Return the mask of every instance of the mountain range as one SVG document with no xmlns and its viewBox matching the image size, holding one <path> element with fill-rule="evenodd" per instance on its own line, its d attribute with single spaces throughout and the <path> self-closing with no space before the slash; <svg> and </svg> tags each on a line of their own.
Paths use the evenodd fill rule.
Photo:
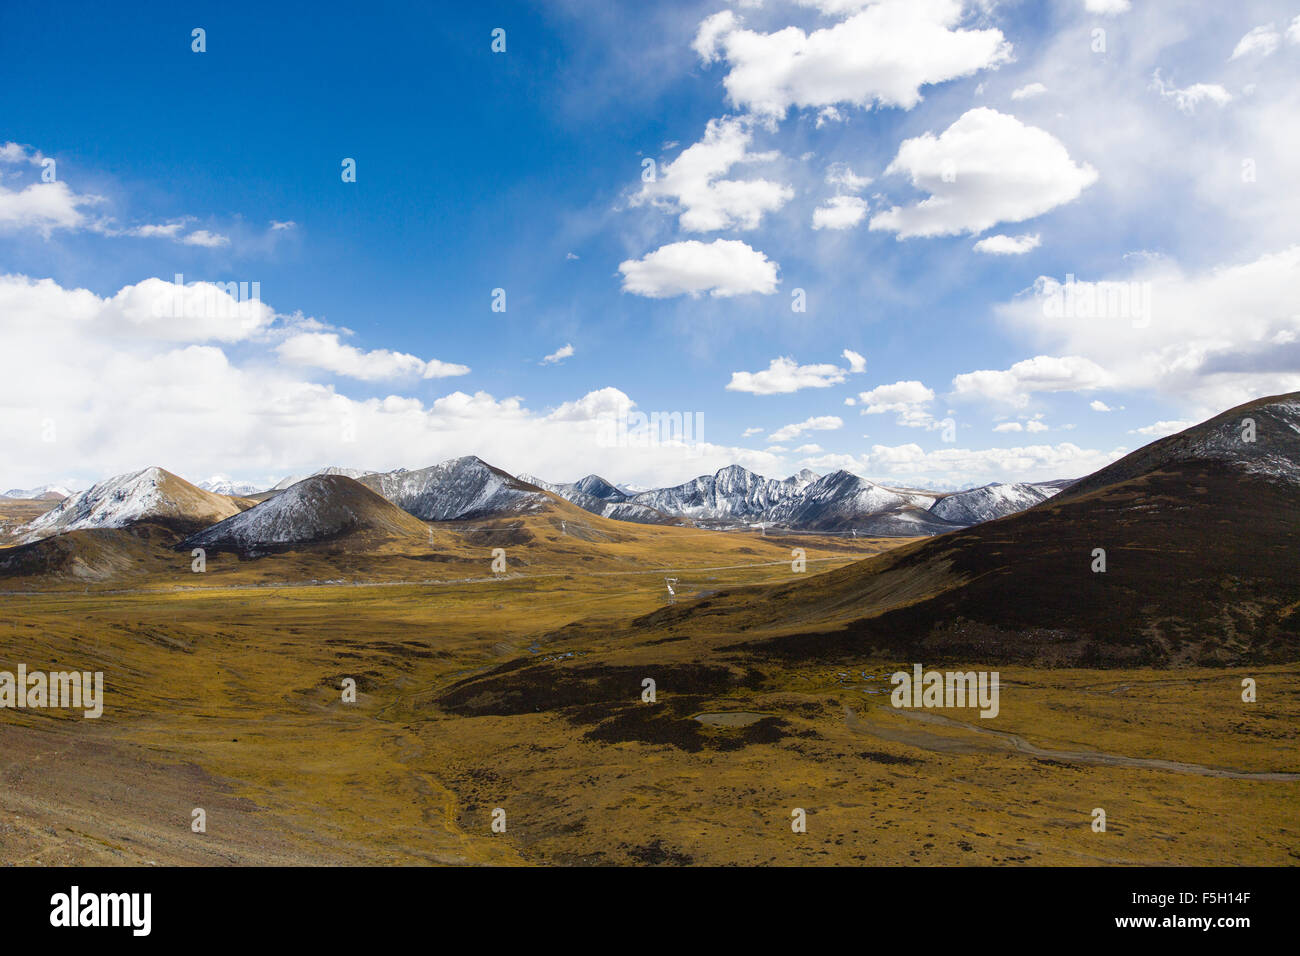
<svg viewBox="0 0 1300 956">
<path fill-rule="evenodd" d="M 932 535 L 1011 514 L 1045 500 L 1070 483 L 996 484 L 950 494 L 890 488 L 840 470 L 821 477 L 807 469 L 785 479 L 770 479 L 735 465 L 672 487 L 633 492 L 594 474 L 572 483 L 554 483 L 532 476 L 516 477 L 471 455 L 417 470 L 400 469 L 382 473 L 330 466 L 310 476 L 288 478 L 265 491 L 218 477 L 195 486 L 157 466 L 111 478 L 61 500 L 57 506 L 14 532 L 23 544 L 63 532 L 92 528 L 118 528 L 149 519 L 186 531 L 200 531 L 253 507 L 259 522 L 272 511 L 267 504 L 307 481 L 292 510 L 284 502 L 267 523 L 239 523 L 235 538 L 250 547 L 271 546 L 333 534 L 331 522 L 315 523 L 308 505 L 339 514 L 356 504 L 345 482 L 322 483 L 314 479 L 332 477 L 354 482 L 421 521 L 470 520 L 538 512 L 559 498 L 600 517 L 642 524 L 685 525 L 716 529 L 761 528 L 782 531 L 909 537 Z M 254 528 L 275 530 L 259 543 L 249 536 Z M 294 532 L 285 525 L 296 521 L 303 526 Z"/>
</svg>

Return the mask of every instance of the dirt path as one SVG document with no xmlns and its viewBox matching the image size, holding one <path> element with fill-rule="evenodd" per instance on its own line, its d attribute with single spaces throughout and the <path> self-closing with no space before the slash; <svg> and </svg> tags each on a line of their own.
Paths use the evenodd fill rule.
<svg viewBox="0 0 1300 956">
<path fill-rule="evenodd" d="M 895 717 L 957 729 L 987 739 L 983 740 L 965 740 L 931 732 L 918 727 L 897 726 L 893 727 L 862 721 L 851 707 L 845 706 L 846 724 L 853 732 L 936 752 L 953 753 L 993 753 L 1010 750 L 1041 758 L 1088 765 L 1126 767 L 1226 778 L 1277 781 L 1300 781 L 1300 773 L 1270 771 L 1252 772 L 1153 758 L 1133 757 L 1102 752 L 1057 750 L 1040 747 L 1015 734 L 977 726 L 925 711 L 882 709 Z"/>
</svg>

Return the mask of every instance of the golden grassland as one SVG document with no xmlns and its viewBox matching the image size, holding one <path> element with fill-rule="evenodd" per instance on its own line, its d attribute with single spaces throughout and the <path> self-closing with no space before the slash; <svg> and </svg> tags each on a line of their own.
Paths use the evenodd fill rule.
<svg viewBox="0 0 1300 956">
<path fill-rule="evenodd" d="M 375 563 L 353 555 L 212 556 L 204 576 L 188 572 L 189 555 L 124 586 L 104 580 L 68 591 L 0 595 L 0 671 L 75 669 L 104 671 L 104 717 L 86 721 L 65 711 L 0 710 L 0 863 L 1294 864 L 1300 859 L 1300 783 L 1032 756 L 981 732 L 983 723 L 1047 749 L 1194 763 L 1211 771 L 1300 772 L 1300 667 L 1102 671 L 1002 668 L 1001 715 L 982 722 L 974 710 L 946 715 L 977 729 L 925 723 L 892 711 L 887 674 L 911 661 L 837 660 L 833 665 L 748 657 L 734 636 L 627 625 L 665 604 L 665 576 L 685 595 L 791 580 L 790 547 L 806 547 L 810 574 L 833 569 L 898 542 L 768 538 L 589 521 L 590 540 L 556 532 L 554 514 L 522 522 L 510 547 L 510 577 L 490 575 L 483 528 L 434 531 L 450 555 L 436 574 L 406 576 L 429 565 L 394 548 L 388 569 L 401 577 L 444 583 L 305 586 L 303 580 L 378 576 Z M 747 726 L 706 726 L 698 713 L 743 712 L 758 718 Z M 1239 699 L 1242 677 L 1258 681 L 1259 702 Z M 807 833 L 790 830 L 791 809 L 807 810 Z M 207 811 L 207 833 L 190 832 L 191 810 Z M 642 678 L 657 681 L 657 702 L 643 704 Z M 506 833 L 489 829 L 494 807 L 506 810 Z M 358 682 L 355 704 L 342 701 L 344 677 Z M 1106 833 L 1092 832 L 1093 808 L 1108 815 Z"/>
</svg>

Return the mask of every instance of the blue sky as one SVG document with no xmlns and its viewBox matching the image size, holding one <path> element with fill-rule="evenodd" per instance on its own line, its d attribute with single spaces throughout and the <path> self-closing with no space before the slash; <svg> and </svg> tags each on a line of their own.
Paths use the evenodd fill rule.
<svg viewBox="0 0 1300 956">
<path fill-rule="evenodd" d="M 1300 4 L 1058 0 L 1046 3 L 942 0 L 721 0 L 670 4 L 318 5 L 310 16 L 248 4 L 20 7 L 8 13 L 0 125 L 0 332 L 7 344 L 0 427 L 7 449 L 0 487 L 79 483 L 156 463 L 196 481 L 218 473 L 260 482 L 325 466 L 420 467 L 462 453 L 559 481 L 592 472 L 639 485 L 675 483 L 736 461 L 768 475 L 847 468 L 871 479 L 941 488 L 1080 475 L 1149 440 L 1252 397 L 1300 388 L 1299 222 Z M 602 423 L 630 412 L 700 415 L 703 434 L 618 444 L 600 438 Z M 261 306 L 238 315 L 158 316 L 177 272 L 209 313 L 222 311 L 212 283 L 258 282 Z M 1069 275 L 1092 303 L 1063 316 L 1050 307 Z M 343 159 L 356 159 L 356 182 L 341 179 Z M 193 51 L 192 29 L 204 29 L 206 51 Z M 492 51 L 493 30 L 505 30 L 505 52 Z"/>
</svg>

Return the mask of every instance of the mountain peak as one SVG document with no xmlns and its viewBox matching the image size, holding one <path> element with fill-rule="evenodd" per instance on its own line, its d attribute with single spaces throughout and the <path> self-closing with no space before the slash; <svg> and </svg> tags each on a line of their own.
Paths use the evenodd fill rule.
<svg viewBox="0 0 1300 956">
<path fill-rule="evenodd" d="M 140 470 L 112 477 L 62 501 L 50 511 L 31 521 L 20 530 L 21 540 L 27 542 L 69 531 L 91 528 L 121 528 L 141 521 L 154 521 L 190 530 L 197 526 L 206 526 L 240 512 L 239 506 L 228 497 L 206 491 L 157 466 L 150 466 Z"/>
</svg>

